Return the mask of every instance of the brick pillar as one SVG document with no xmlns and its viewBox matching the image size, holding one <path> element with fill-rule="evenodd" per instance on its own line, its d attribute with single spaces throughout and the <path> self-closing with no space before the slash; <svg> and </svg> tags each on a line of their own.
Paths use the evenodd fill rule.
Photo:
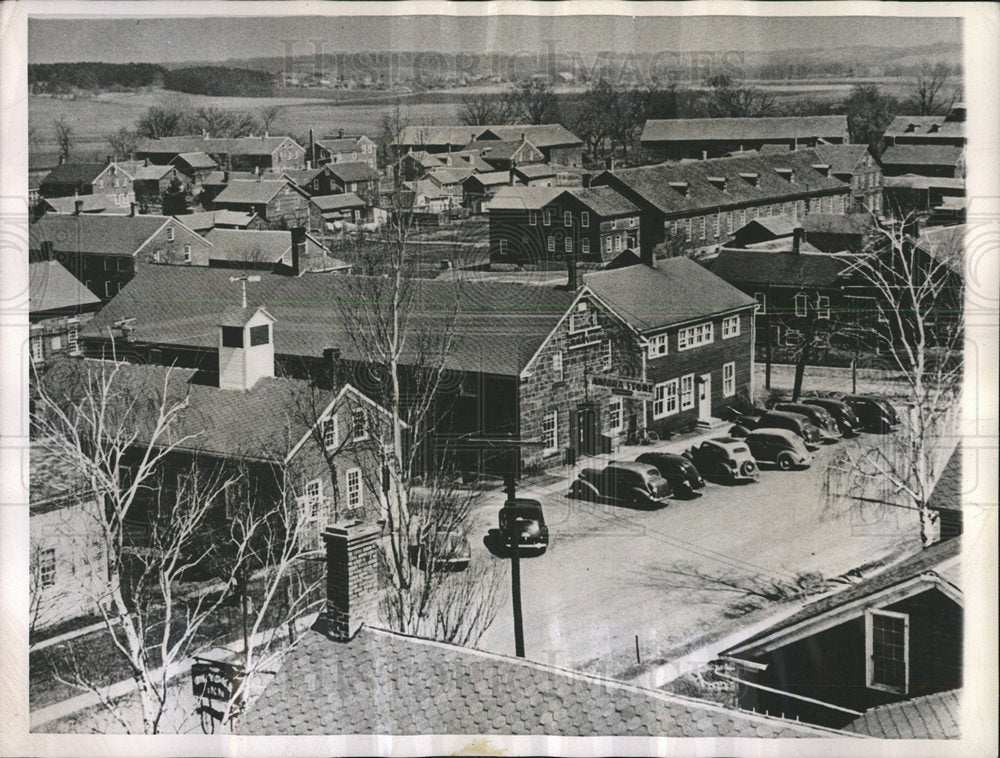
<svg viewBox="0 0 1000 758">
<path fill-rule="evenodd" d="M 349 641 L 363 625 L 374 617 L 377 599 L 377 540 L 379 533 L 377 526 L 353 520 L 331 525 L 322 535 L 325 542 L 327 561 L 327 598 L 326 611 L 332 635 L 337 641 Z"/>
</svg>

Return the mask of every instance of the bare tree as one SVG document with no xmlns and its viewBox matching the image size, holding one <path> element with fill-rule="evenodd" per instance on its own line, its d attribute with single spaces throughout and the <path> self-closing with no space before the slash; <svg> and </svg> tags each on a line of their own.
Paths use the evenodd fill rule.
<svg viewBox="0 0 1000 758">
<path fill-rule="evenodd" d="M 57 144 L 59 148 L 60 158 L 62 162 L 68 162 L 74 142 L 73 131 L 71 126 L 64 116 L 60 116 L 54 123 Z"/>
<path fill-rule="evenodd" d="M 106 140 L 112 152 L 113 158 L 117 160 L 129 159 L 135 151 L 139 140 L 139 133 L 123 126 L 117 130 L 107 135 Z"/>
<path fill-rule="evenodd" d="M 707 83 L 711 90 L 710 97 L 707 106 L 709 117 L 760 117 L 773 115 L 776 109 L 773 97 L 764 90 L 743 84 L 738 84 L 732 77 L 725 73 L 720 73 L 710 78 Z"/>
<path fill-rule="evenodd" d="M 140 137 L 151 139 L 156 139 L 184 134 L 190 128 L 190 120 L 185 112 L 180 107 L 168 106 L 164 107 L 156 106 L 151 106 L 136 124 L 136 130 Z"/>
<path fill-rule="evenodd" d="M 901 426 L 884 445 L 845 445 L 829 469 L 827 491 L 832 498 L 847 495 L 855 504 L 868 502 L 919 511 L 921 541 L 926 545 L 936 541 L 939 527 L 936 513 L 927 505 L 944 461 L 942 440 L 954 434 L 955 416 L 960 397 L 963 371 L 962 344 L 964 329 L 961 278 L 962 243 L 960 235 L 943 235 L 939 244 L 924 240 L 920 244 L 909 234 L 911 218 L 881 226 L 868 254 L 858 258 L 853 274 L 868 285 L 878 304 L 882 324 L 874 333 L 905 386 L 906 403 Z"/>
<path fill-rule="evenodd" d="M 508 93 L 501 93 L 492 92 L 462 96 L 459 117 L 462 124 L 471 126 L 492 125 L 499 125 L 513 123 L 517 119 L 516 105 Z"/>
<path fill-rule="evenodd" d="M 259 122 L 265 131 L 270 131 L 270 130 L 280 115 L 282 110 L 281 106 L 275 105 L 260 108 L 258 115 Z"/>
<path fill-rule="evenodd" d="M 939 62 L 934 64 L 924 61 L 913 83 L 912 103 L 921 115 L 934 115 L 950 108 L 957 96 L 956 92 L 945 93 L 944 88 L 951 76 L 951 69 L 945 62 Z"/>
<path fill-rule="evenodd" d="M 519 84 L 514 94 L 514 101 L 518 111 L 515 115 L 526 124 L 536 125 L 549 123 L 553 123 L 558 117 L 558 101 L 548 82 L 540 79 L 529 79 Z"/>
</svg>

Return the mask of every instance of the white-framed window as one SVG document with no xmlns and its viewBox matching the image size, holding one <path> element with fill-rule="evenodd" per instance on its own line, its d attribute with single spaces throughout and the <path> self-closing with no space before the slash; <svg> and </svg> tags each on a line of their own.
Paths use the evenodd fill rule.
<svg viewBox="0 0 1000 758">
<path fill-rule="evenodd" d="M 620 235 L 615 235 L 615 252 L 621 252 L 623 249 L 623 236 L 619 234 Z"/>
<path fill-rule="evenodd" d="M 322 499 L 322 481 L 318 478 L 307 483 L 304 490 L 303 503 L 306 508 L 310 518 L 316 518 L 319 514 L 319 510 Z"/>
<path fill-rule="evenodd" d="M 808 310 L 808 297 L 805 293 L 801 292 L 795 295 L 794 302 L 794 312 L 796 317 L 806 317 Z"/>
<path fill-rule="evenodd" d="M 337 420 L 337 416 L 334 414 L 322 421 L 322 433 L 323 445 L 328 450 L 337 448 L 339 441 L 339 436 Z"/>
<path fill-rule="evenodd" d="M 554 380 L 559 383 L 564 380 L 564 364 L 562 352 L 555 352 L 552 356 L 552 368 Z"/>
<path fill-rule="evenodd" d="M 564 251 L 567 253 L 573 253 L 573 242 L 571 237 L 567 235 L 564 240 Z"/>
<path fill-rule="evenodd" d="M 581 211 L 581 228 L 589 228 L 589 211 Z"/>
<path fill-rule="evenodd" d="M 740 335 L 740 317 L 736 314 L 735 316 L 727 317 L 722 320 L 722 339 L 729 339 Z"/>
<path fill-rule="evenodd" d="M 867 610 L 865 614 L 866 638 L 866 686 L 870 688 L 902 694 L 908 693 L 909 675 L 909 618 L 907 614 L 881 610 Z"/>
<path fill-rule="evenodd" d="M 357 508 L 361 506 L 363 502 L 363 493 L 361 471 L 358 467 L 346 471 L 347 499 L 347 505 L 351 508 Z"/>
<path fill-rule="evenodd" d="M 543 223 L 546 227 L 551 225 L 551 209 L 545 208 L 547 209 L 543 209 Z"/>
<path fill-rule="evenodd" d="M 168 226 L 166 230 L 166 236 L 168 241 L 174 241 L 175 237 L 175 231 L 172 226 Z"/>
<path fill-rule="evenodd" d="M 830 318 L 830 301 L 829 296 L 823 295 L 817 295 L 817 318 L 828 319 Z"/>
<path fill-rule="evenodd" d="M 38 576 L 40 584 L 43 588 L 54 586 L 56 582 L 56 551 L 54 547 L 40 549 L 38 557 Z"/>
<path fill-rule="evenodd" d="M 723 396 L 728 397 L 735 395 L 736 388 L 735 377 L 735 362 L 723 363 L 722 374 L 723 379 L 722 386 Z"/>
<path fill-rule="evenodd" d="M 685 350 L 714 342 L 713 325 L 710 321 L 681 329 L 678 331 L 678 350 Z"/>
<path fill-rule="evenodd" d="M 117 292 L 117 283 L 113 281 L 106 281 L 105 284 L 105 293 L 106 297 L 113 297 Z"/>
<path fill-rule="evenodd" d="M 581 241 L 581 253 L 586 254 L 590 253 L 590 238 L 583 238 Z"/>
<path fill-rule="evenodd" d="M 612 340 L 605 340 L 603 347 L 603 368 L 606 372 L 612 370 L 614 364 L 613 355 L 613 344 Z"/>
<path fill-rule="evenodd" d="M 687 410 L 693 408 L 695 403 L 694 394 L 694 374 L 688 374 L 680 378 L 680 406 L 681 410 Z"/>
<path fill-rule="evenodd" d="M 591 308 L 587 302 L 583 301 L 578 303 L 574 312 L 570 314 L 569 333 L 575 333 L 589 329 L 597 326 L 597 321 L 596 312 Z"/>
<path fill-rule="evenodd" d="M 611 240 L 610 236 L 606 236 L 602 238 L 603 252 L 607 253 L 611 252 L 612 246 Z"/>
<path fill-rule="evenodd" d="M 70 321 L 67 325 L 67 347 L 71 353 L 75 353 L 79 352 L 79 323 L 75 321 Z"/>
<path fill-rule="evenodd" d="M 703 216 L 699 218 L 699 231 L 700 229 L 699 238 L 705 241 L 706 237 L 706 217 Z"/>
<path fill-rule="evenodd" d="M 183 249 L 184 261 L 186 263 L 191 263 L 191 244 L 185 244 Z"/>
<path fill-rule="evenodd" d="M 537 211 L 533 210 L 528 210 L 528 222 L 529 226 L 537 226 Z"/>
<path fill-rule="evenodd" d="M 564 211 L 563 218 L 565 228 L 566 227 L 572 227 L 572 215 L 570 211 Z"/>
<path fill-rule="evenodd" d="M 351 410 L 352 438 L 353 441 L 360 441 L 368 439 L 369 435 L 369 431 L 368 416 L 366 412 L 363 408 L 359 408 Z"/>
<path fill-rule="evenodd" d="M 713 238 L 718 238 L 719 236 L 720 222 L 718 214 L 714 214 L 711 218 L 711 229 Z"/>
<path fill-rule="evenodd" d="M 724 215 L 726 226 L 727 234 L 732 234 L 734 225 L 734 212 L 726 212 Z"/>
<path fill-rule="evenodd" d="M 62 339 L 61 335 L 53 335 L 50 339 L 50 349 L 53 351 L 57 351 L 62 349 Z"/>
<path fill-rule="evenodd" d="M 545 415 L 543 419 L 542 428 L 543 453 L 549 454 L 558 451 L 558 410 L 553 410 Z"/>
<path fill-rule="evenodd" d="M 682 221 L 684 226 L 685 238 L 687 242 L 692 240 L 692 218 L 687 218 Z"/>
<path fill-rule="evenodd" d="M 612 398 L 607 407 L 607 414 L 606 418 L 608 431 L 612 433 L 620 433 L 624 426 L 624 413 L 623 402 L 621 398 Z"/>
<path fill-rule="evenodd" d="M 656 358 L 667 354 L 668 348 L 668 334 L 660 334 L 649 338 L 647 352 L 649 358 Z"/>
<path fill-rule="evenodd" d="M 549 234 L 547 242 L 547 248 L 548 252 L 555 252 L 556 248 L 556 241 L 554 236 L 550 235 Z"/>
<path fill-rule="evenodd" d="M 654 418 L 660 418 L 677 413 L 678 409 L 678 379 L 673 379 L 666 382 L 658 383 L 654 388 L 653 413 Z"/>
</svg>

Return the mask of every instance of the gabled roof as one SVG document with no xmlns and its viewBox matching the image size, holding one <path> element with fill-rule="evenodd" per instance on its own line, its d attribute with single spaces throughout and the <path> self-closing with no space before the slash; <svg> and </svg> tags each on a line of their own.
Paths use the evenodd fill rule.
<svg viewBox="0 0 1000 758">
<path fill-rule="evenodd" d="M 359 137 L 331 138 L 327 138 L 315 140 L 315 144 L 331 153 L 354 152 L 358 152 L 360 136 Z"/>
<path fill-rule="evenodd" d="M 489 210 L 538 210 L 550 203 L 566 189 L 561 187 L 532 187 L 515 185 L 507 187 L 501 187 L 489 202 Z"/>
<path fill-rule="evenodd" d="M 584 736 L 617 735 L 676 737 L 820 737 L 840 733 L 795 722 L 725 708 L 713 703 L 677 696 L 530 661 L 403 635 L 365 626 L 346 644 L 326 637 L 322 618 L 285 658 L 277 675 L 240 721 L 240 733 L 269 735 L 414 734 L 486 734 Z M 320 682 L 305 698 L 301 696 L 304 681 Z"/>
<path fill-rule="evenodd" d="M 895 144 L 886 148 L 881 157 L 881 163 L 886 166 L 895 165 L 915 165 L 956 166 L 961 160 L 964 148 L 951 145 L 931 145 Z"/>
<path fill-rule="evenodd" d="M 346 182 L 367 181 L 379 178 L 378 172 L 365 162 L 355 161 L 357 162 L 349 162 L 325 164 L 324 168 L 330 171 L 330 173 L 342 181 Z"/>
<path fill-rule="evenodd" d="M 29 263 L 29 312 L 34 313 L 58 309 L 75 308 L 97 304 L 101 302 L 86 286 L 56 260 Z"/>
<path fill-rule="evenodd" d="M 204 152 L 195 151 L 197 152 L 182 153 L 175 157 L 171 162 L 178 161 L 182 161 L 192 168 L 197 170 L 212 169 L 217 167 L 217 162 Z"/>
<path fill-rule="evenodd" d="M 848 139 L 847 115 L 826 116 L 735 118 L 657 119 L 650 119 L 646 121 L 640 140 L 646 142 L 729 140 L 735 141 L 744 140 L 808 138 L 818 137 Z"/>
<path fill-rule="evenodd" d="M 841 274 L 850 266 L 851 261 L 841 256 L 813 253 L 776 252 L 751 249 L 727 249 L 723 248 L 710 266 L 712 272 L 724 280 L 733 284 L 744 284 L 798 287 L 829 287 L 837 285 L 841 279 Z"/>
<path fill-rule="evenodd" d="M 223 209 L 221 210 L 196 212 L 174 217 L 195 231 L 204 231 L 218 226 L 247 228 L 257 214 L 246 212 Z"/>
<path fill-rule="evenodd" d="M 443 187 L 459 184 L 474 173 L 473 168 L 457 167 L 443 167 L 431 169 L 427 173 L 427 178 Z"/>
<path fill-rule="evenodd" d="M 755 226 L 760 227 L 776 237 L 791 236 L 795 228 L 800 225 L 792 216 L 785 214 L 781 214 L 776 216 L 763 216 L 750 220 L 742 227 L 736 230 L 737 235 L 744 230 Z"/>
<path fill-rule="evenodd" d="M 898 176 L 884 176 L 883 181 L 884 188 L 921 190 L 940 189 L 965 190 L 965 182 L 964 178 L 942 177 L 932 177 L 913 174 L 907 174 Z"/>
<path fill-rule="evenodd" d="M 812 149 L 824 163 L 830 165 L 832 174 L 850 174 L 869 151 L 868 145 L 845 143 L 843 144 L 819 144 Z"/>
<path fill-rule="evenodd" d="M 945 691 L 872 708 L 842 728 L 846 731 L 881 739 L 956 739 L 961 737 L 961 689 Z"/>
<path fill-rule="evenodd" d="M 553 177 L 557 175 L 557 171 L 553 167 L 546 163 L 535 163 L 516 166 L 514 170 L 516 174 L 523 176 L 527 179 L 531 179 Z"/>
<path fill-rule="evenodd" d="M 474 139 L 485 127 L 458 125 L 437 126 L 433 125 L 411 125 L 403 128 L 399 138 L 394 144 L 407 145 L 444 145 L 463 146 Z"/>
<path fill-rule="evenodd" d="M 964 257 L 965 237 L 967 228 L 965 224 L 924 228 L 915 243 L 918 247 L 946 266 L 954 273 L 962 276 L 964 269 Z"/>
<path fill-rule="evenodd" d="M 171 172 L 175 170 L 174 165 L 158 165 L 154 164 L 148 166 L 140 165 L 130 170 L 135 181 L 158 181 Z"/>
<path fill-rule="evenodd" d="M 933 587 L 941 590 L 961 604 L 961 591 L 937 572 L 956 561 L 961 551 L 961 538 L 954 538 L 928 547 L 908 558 L 856 584 L 818 599 L 774 625 L 763 630 L 721 653 L 727 657 L 753 658 L 775 648 L 809 635 L 816 626 L 832 620 L 846 620 L 864 612 L 865 608 L 878 607 L 919 593 Z"/>
<path fill-rule="evenodd" d="M 939 510 L 961 511 L 963 486 L 962 477 L 962 443 L 959 442 L 950 456 L 936 483 L 934 488 L 927 502 L 927 507 Z"/>
<path fill-rule="evenodd" d="M 171 219 L 164 216 L 142 215 L 133 216 L 112 214 L 83 214 L 79 215 L 47 214 L 30 226 L 30 249 L 39 249 L 42 241 L 51 241 L 55 251 L 73 253 L 88 253 L 115 256 L 132 256 Z"/>
<path fill-rule="evenodd" d="M 257 181 L 258 175 L 250 171 L 229 171 L 227 180 L 227 172 L 220 170 L 210 172 L 202 179 L 202 186 L 208 186 L 212 185 L 219 186 L 224 185 L 230 182 L 244 180 Z"/>
<path fill-rule="evenodd" d="M 409 152 L 403 155 L 399 160 L 409 159 L 414 161 L 419 164 L 422 168 L 427 169 L 438 167 L 442 167 L 446 165 L 445 160 L 440 159 L 435 155 L 422 150 Z"/>
<path fill-rule="evenodd" d="M 496 171 L 473 174 L 465 178 L 464 182 L 477 181 L 485 187 L 508 185 L 510 181 L 510 171 L 502 170 L 504 171 Z"/>
<path fill-rule="evenodd" d="M 591 209 L 597 216 L 606 217 L 628 214 L 639 214 L 639 207 L 610 187 L 604 186 L 586 188 L 563 188 L 562 194 L 568 194 L 574 197 L 581 203 Z"/>
<path fill-rule="evenodd" d="M 897 115 L 884 132 L 884 136 L 888 138 L 915 136 L 925 137 L 937 135 L 943 138 L 964 137 L 964 122 L 946 122 L 946 116 L 913 116 Z"/>
<path fill-rule="evenodd" d="M 335 211 L 347 208 L 357 208 L 364 207 L 365 203 L 353 192 L 352 192 L 331 195 L 315 196 L 310 199 L 323 212 Z"/>
<path fill-rule="evenodd" d="M 296 184 L 300 186 L 308 185 L 311 182 L 318 176 L 326 171 L 326 166 L 304 169 L 288 169 L 281 171 L 279 175 L 289 179 Z"/>
<path fill-rule="evenodd" d="M 290 185 L 290 181 L 285 179 L 275 180 L 240 180 L 232 181 L 218 194 L 213 202 L 220 204 L 225 203 L 248 204 L 265 204 L 269 202 L 285 187 Z"/>
<path fill-rule="evenodd" d="M 92 182 L 106 169 L 108 164 L 99 162 L 86 162 L 74 163 L 69 162 L 58 165 L 41 180 L 41 185 L 52 184 L 88 184 Z"/>
<path fill-rule="evenodd" d="M 534 146 L 540 149 L 563 146 L 579 146 L 583 144 L 582 140 L 561 124 L 548 124 L 536 125 L 525 124 L 521 125 L 502 125 L 479 127 L 481 130 L 476 139 L 480 141 L 495 138 L 504 141 L 527 140 Z"/>
<path fill-rule="evenodd" d="M 83 195 L 54 198 L 43 198 L 42 202 L 54 212 L 66 214 L 75 212 L 77 202 L 82 202 L 81 211 L 85 213 L 103 212 L 108 211 L 125 213 L 130 212 L 130 207 L 127 203 L 123 206 L 115 202 L 117 196 L 101 194 L 87 194 Z"/>
<path fill-rule="evenodd" d="M 640 332 L 646 332 L 753 305 L 757 302 L 686 256 L 659 260 L 655 269 L 645 266 L 632 266 L 587 274 L 584 278 L 585 287 L 634 329 Z"/>
<path fill-rule="evenodd" d="M 527 140 L 516 139 L 511 141 L 499 140 L 485 140 L 472 142 L 465 147 L 465 151 L 476 151 L 487 160 L 510 160 L 525 146 L 538 150 Z"/>
<path fill-rule="evenodd" d="M 194 152 L 202 152 L 214 154 L 247 155 L 270 155 L 287 141 L 302 149 L 288 136 L 264 136 L 229 138 L 214 138 L 197 135 L 189 135 L 146 140 L 138 146 L 136 153 L 179 154 Z"/>
<path fill-rule="evenodd" d="M 555 289 L 493 282 L 414 280 L 408 325 L 412 330 L 440 329 L 445 315 L 454 312 L 454 346 L 444 363 L 452 369 L 516 376 L 572 303 L 574 294 Z M 137 341 L 214 349 L 217 344 L 216 323 L 224 305 L 238 301 L 239 291 L 229 280 L 231 270 L 180 266 L 146 266 L 80 331 L 83 337 L 103 338 L 109 326 L 122 319 L 135 317 L 134 335 Z M 345 360 L 362 359 L 351 333 L 353 325 L 344 322 L 341 302 L 356 303 L 360 292 L 370 291 L 362 277 L 345 275 L 335 276 L 290 277 L 261 272 L 261 281 L 247 286 L 248 303 L 265 306 L 277 321 L 274 330 L 275 352 L 283 355 L 321 357 L 325 348 L 339 347 Z M 405 352 L 403 362 L 419 359 L 416 353 Z M 411 342 L 408 348 L 418 352 L 420 346 Z"/>
<path fill-rule="evenodd" d="M 208 259 L 213 260 L 240 262 L 275 263 L 281 259 L 292 245 L 291 231 L 247 230 L 214 228 L 203 235 L 213 246 L 208 252 Z"/>
</svg>

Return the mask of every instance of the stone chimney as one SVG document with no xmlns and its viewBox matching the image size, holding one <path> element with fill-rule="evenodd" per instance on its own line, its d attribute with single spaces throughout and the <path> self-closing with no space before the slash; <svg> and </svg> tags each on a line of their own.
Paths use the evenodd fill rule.
<svg viewBox="0 0 1000 758">
<path fill-rule="evenodd" d="M 589 189 L 591 186 L 593 175 L 590 173 L 583 173 L 582 176 L 582 187 L 585 189 Z"/>
<path fill-rule="evenodd" d="M 74 215 L 79 215 L 82 213 L 84 201 L 82 200 L 74 200 Z"/>
<path fill-rule="evenodd" d="M 793 229 L 792 246 L 792 253 L 798 256 L 801 252 L 801 247 L 805 237 L 805 231 L 803 227 L 799 226 Z"/>
<path fill-rule="evenodd" d="M 364 625 L 373 619 L 377 606 L 378 581 L 377 570 L 377 540 L 380 533 L 375 525 L 353 520 L 333 524 L 322 534 L 325 544 L 327 568 L 327 588 L 326 617 L 328 634 L 336 641 L 345 642 L 351 640 Z"/>
</svg>

